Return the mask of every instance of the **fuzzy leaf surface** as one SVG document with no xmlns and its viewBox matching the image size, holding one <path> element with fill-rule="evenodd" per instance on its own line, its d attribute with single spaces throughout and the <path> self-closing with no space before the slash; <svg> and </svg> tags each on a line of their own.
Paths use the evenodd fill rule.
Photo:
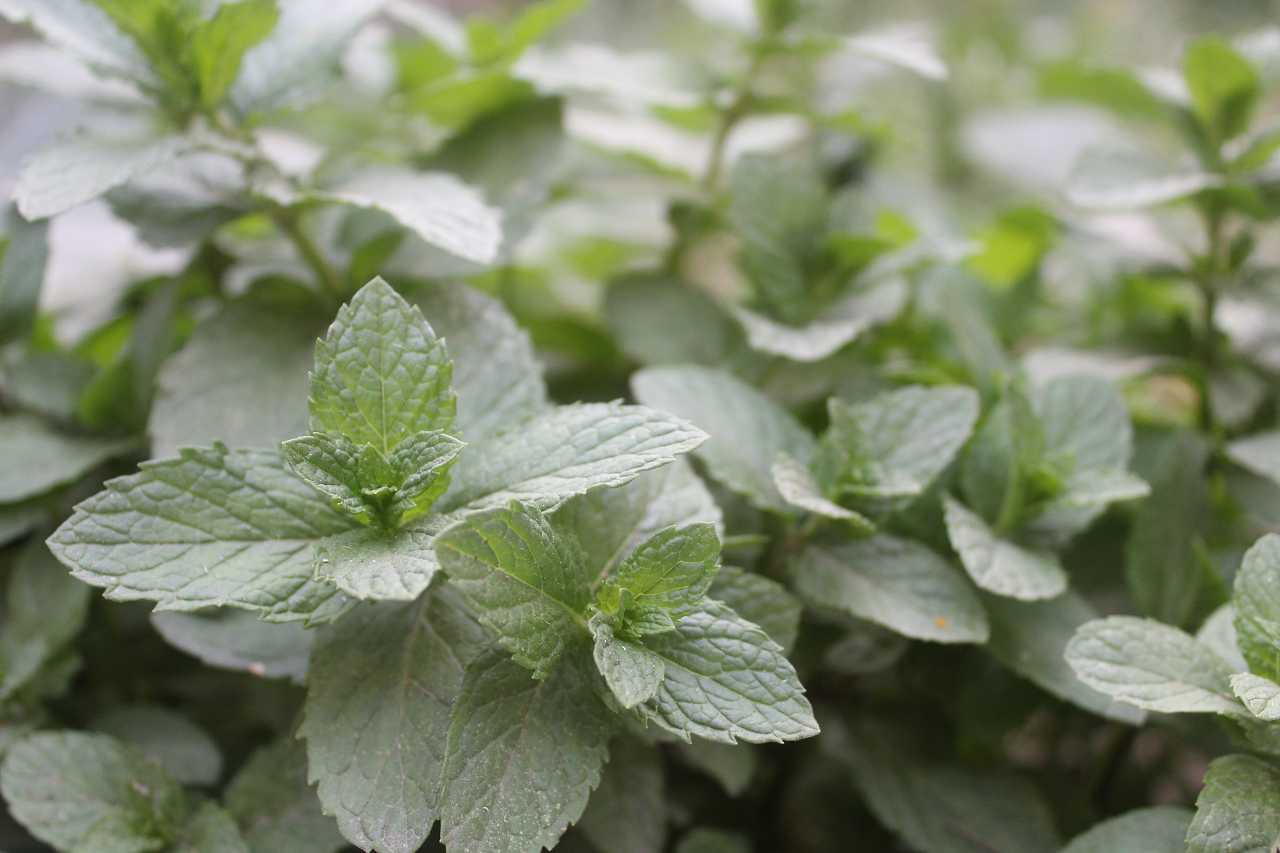
<svg viewBox="0 0 1280 853">
<path fill-rule="evenodd" d="M 623 708 L 629 709 L 653 697 L 659 690 L 664 674 L 664 663 L 658 656 L 636 640 L 616 635 L 612 625 L 601 615 L 590 620 L 589 626 L 595 640 L 593 654 L 596 665 L 608 686 Z"/>
<path fill-rule="evenodd" d="M 1280 773 L 1263 761 L 1248 755 L 1229 755 L 1213 760 L 1205 776 L 1204 786 L 1196 800 L 1197 812 L 1187 832 L 1187 853 L 1270 853 L 1280 835 Z"/>
<path fill-rule="evenodd" d="M 718 570 L 720 545 L 714 524 L 700 523 L 681 528 L 672 527 L 661 530 L 641 543 L 605 580 L 598 597 L 601 607 L 611 612 L 619 607 L 621 590 L 626 590 L 637 605 L 662 607 L 677 618 L 694 611 L 710 586 Z"/>
<path fill-rule="evenodd" d="M 708 596 L 727 605 L 738 615 L 760 627 L 788 654 L 798 637 L 802 608 L 801 604 L 784 585 L 753 572 L 749 572 L 735 566 L 722 566 L 708 592 Z"/>
<path fill-rule="evenodd" d="M 321 539 L 315 544 L 315 576 L 317 580 L 334 584 L 353 597 L 363 599 L 412 601 L 426 589 L 439 566 L 439 561 L 433 549 L 433 537 L 442 525 L 436 517 L 415 522 L 389 536 L 371 527 L 361 527 Z"/>
</svg>

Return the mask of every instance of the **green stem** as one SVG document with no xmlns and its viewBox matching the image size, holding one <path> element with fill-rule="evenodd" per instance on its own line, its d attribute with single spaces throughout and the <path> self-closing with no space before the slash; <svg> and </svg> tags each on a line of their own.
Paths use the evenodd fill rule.
<svg viewBox="0 0 1280 853">
<path fill-rule="evenodd" d="M 293 241 L 303 259 L 312 270 L 325 294 L 337 305 L 341 305 L 348 297 L 347 288 L 342 278 L 330 263 L 324 257 L 315 243 L 301 227 L 295 212 L 286 207 L 276 207 L 269 212 L 276 225 Z"/>
<path fill-rule="evenodd" d="M 707 169 L 702 182 L 703 189 L 709 191 L 714 189 L 718 183 L 723 167 L 725 151 L 729 135 L 738 122 L 747 115 L 755 79 L 768 53 L 768 49 L 758 43 L 753 46 L 750 62 L 741 80 L 735 89 L 732 101 L 722 112 L 713 140 Z"/>
<path fill-rule="evenodd" d="M 1196 354 L 1200 388 L 1199 420 L 1201 429 L 1213 433 L 1217 425 L 1213 414 L 1210 396 L 1210 375 L 1217 365 L 1216 340 L 1214 321 L 1221 279 L 1227 272 L 1226 265 L 1222 257 L 1223 239 L 1223 216 L 1217 212 L 1205 213 L 1205 224 L 1208 245 L 1204 262 L 1197 271 L 1194 280 L 1201 297 L 1201 337 Z"/>
</svg>

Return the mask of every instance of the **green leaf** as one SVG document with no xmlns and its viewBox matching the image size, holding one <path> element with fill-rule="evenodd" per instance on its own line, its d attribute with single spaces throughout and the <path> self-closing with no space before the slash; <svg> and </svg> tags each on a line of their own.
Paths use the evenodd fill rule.
<svg viewBox="0 0 1280 853">
<path fill-rule="evenodd" d="M 413 853 L 420 848 L 438 815 L 437 785 L 444 756 L 450 709 L 463 683 L 463 669 L 478 652 L 485 635 L 448 589 L 437 588 L 412 603 L 385 603 L 361 610 L 320 633 L 312 657 L 313 664 L 300 734 L 306 738 L 311 780 L 318 783 L 318 793 L 326 812 L 336 815 L 341 833 L 355 845 L 385 853 Z"/>
<path fill-rule="evenodd" d="M 1051 553 L 1031 550 L 997 536 L 981 517 L 949 496 L 944 496 L 944 512 L 948 535 L 966 570 L 979 586 L 997 594 L 1024 600 L 1052 599 L 1066 589 L 1067 577 L 1056 556 Z"/>
<path fill-rule="evenodd" d="M 676 744 L 676 749 L 683 760 L 715 779 L 730 797 L 738 797 L 748 788 L 758 768 L 757 747 L 749 744 L 730 745 L 699 739 L 694 739 L 689 742 Z"/>
<path fill-rule="evenodd" d="M 10 748 L 0 772 L 0 788 L 13 816 L 37 838 L 67 853 L 146 853 L 159 850 L 175 837 L 185 810 L 182 787 L 156 761 L 106 735 L 66 731 L 36 734 Z"/>
<path fill-rule="evenodd" d="M 1133 429 L 1126 404 L 1113 383 L 1089 376 L 1067 376 L 1048 381 L 1033 397 L 1034 411 L 1044 424 L 1046 455 L 1069 459 L 1071 470 L 1126 469 L 1132 451 Z"/>
<path fill-rule="evenodd" d="M 137 44 L 120 30 L 98 6 L 84 0 L 0 0 L 0 14 L 15 22 L 26 22 L 53 44 L 97 72 L 147 87 L 158 83 L 150 64 L 139 50 Z"/>
<path fill-rule="evenodd" d="M 466 505 L 467 510 L 506 506 L 513 498 L 549 512 L 571 497 L 596 488 L 625 485 L 642 472 L 665 465 L 700 445 L 706 434 L 683 420 L 642 406 L 582 403 L 554 408 L 471 447 L 451 469 L 452 485 L 437 507 L 447 512 Z"/>
<path fill-rule="evenodd" d="M 714 524 L 704 522 L 684 527 L 669 527 L 659 531 L 641 543 L 605 579 L 596 598 L 602 609 L 611 614 L 621 606 L 620 592 L 629 592 L 627 606 L 633 602 L 640 607 L 655 606 L 670 611 L 672 617 L 678 618 L 696 610 L 718 572 L 720 544 Z"/>
<path fill-rule="evenodd" d="M 837 545 L 809 545 L 791 567 L 797 592 L 815 604 L 841 609 L 854 616 L 874 621 L 909 637 L 940 642 L 986 643 L 989 631 L 985 612 L 976 594 L 960 574 L 936 553 L 920 543 L 881 534 L 869 540 L 845 542 Z"/>
<path fill-rule="evenodd" d="M 584 664 L 570 655 L 544 680 L 531 679 L 529 671 L 504 654 L 490 650 L 470 664 L 450 722 L 441 793 L 441 839 L 453 853 L 534 853 L 544 847 L 553 847 L 566 828 L 583 814 L 591 790 L 599 784 L 614 723 L 581 670 Z"/>
<path fill-rule="evenodd" d="M 1235 627 L 1239 646 L 1253 673 L 1267 677 L 1280 676 L 1280 590 L 1276 581 L 1280 573 L 1280 536 L 1269 534 L 1260 539 L 1246 554 L 1234 582 L 1233 604 L 1236 612 Z"/>
<path fill-rule="evenodd" d="M 1239 648 L 1235 626 L 1235 610 L 1229 602 L 1221 606 L 1205 619 L 1195 636 L 1198 642 L 1210 648 L 1227 662 L 1235 672 L 1246 672 L 1250 669 Z"/>
<path fill-rule="evenodd" d="M 666 835 L 666 814 L 662 760 L 656 748 L 634 737 L 623 734 L 615 738 L 609 745 L 610 757 L 601 777 L 599 786 L 591 795 L 586 808 L 576 826 L 601 853 L 661 853 Z"/>
<path fill-rule="evenodd" d="M 1231 459 L 1247 469 L 1270 479 L 1274 482 L 1280 483 L 1280 430 L 1271 430 L 1253 434 L 1231 442 L 1227 445 L 1226 452 Z"/>
<path fill-rule="evenodd" d="M 316 343 L 310 402 L 313 431 L 340 434 L 358 445 L 369 443 L 386 456 L 403 440 L 425 430 L 452 431 L 457 406 L 450 385 L 451 365 L 443 343 L 436 336 L 417 308 L 410 305 L 381 279 L 376 277 L 343 306 L 325 338 Z"/>
<path fill-rule="evenodd" d="M 1211 763 L 1204 779 L 1204 786 L 1196 800 L 1197 812 L 1187 832 L 1187 853 L 1270 853 L 1280 835 L 1280 772 L 1259 759 L 1244 755 L 1229 755 L 1218 758 Z"/>
<path fill-rule="evenodd" d="M 722 566 L 708 592 L 708 596 L 727 605 L 738 615 L 761 628 L 788 654 L 797 640 L 802 609 L 800 602 L 780 583 L 734 566 Z"/>
<path fill-rule="evenodd" d="M 1184 56 L 1182 67 L 1195 113 L 1212 138 L 1220 142 L 1232 139 L 1247 129 L 1260 96 L 1260 83 L 1257 72 L 1253 65 L 1222 39 L 1215 37 L 1201 38 L 1189 46 Z"/>
<path fill-rule="evenodd" d="M 434 517 L 413 523 L 389 536 L 376 529 L 364 527 L 320 539 L 315 545 L 315 576 L 318 581 L 333 583 L 354 598 L 382 600 L 413 600 L 426 589 L 439 566 L 439 561 L 433 549 L 433 537 L 444 525 L 440 519 Z"/>
<path fill-rule="evenodd" d="M 1061 490 L 1046 506 L 1046 512 L 1061 509 L 1087 508 L 1104 506 L 1113 502 L 1136 499 L 1150 495 L 1150 487 L 1144 480 L 1124 470 L 1111 468 L 1097 468 L 1073 472 L 1063 482 Z"/>
<path fill-rule="evenodd" d="M 744 308 L 737 308 L 734 313 L 746 332 L 749 346 L 761 352 L 782 356 L 798 362 L 817 362 L 832 355 L 855 339 L 875 322 L 873 317 L 863 316 L 853 318 L 815 321 L 799 328 L 776 322 L 768 317 Z"/>
<path fill-rule="evenodd" d="M 495 260 L 502 240 L 502 213 L 488 205 L 478 190 L 463 183 L 456 176 L 441 172 L 418 172 L 406 168 L 379 166 L 352 175 L 336 185 L 312 193 L 313 198 L 384 212 L 427 242 L 462 258 L 486 265 Z"/>
<path fill-rule="evenodd" d="M 188 818 L 176 842 L 174 853 L 252 853 L 240 833 L 233 816 L 226 810 L 214 802 L 205 802 Z"/>
<path fill-rule="evenodd" d="M 1248 673 L 1233 673 L 1230 679 L 1231 687 L 1236 696 L 1240 699 L 1253 715 L 1263 720 L 1272 721 L 1280 720 L 1280 686 L 1269 679 Z"/>
<path fill-rule="evenodd" d="M 639 717 L 687 740 L 692 735 L 723 743 L 799 740 L 817 734 L 818 727 L 795 672 L 778 645 L 757 626 L 743 619 L 723 604 L 709 600 L 703 610 L 684 617 L 673 631 L 643 637 L 643 643 L 665 661 L 665 675 L 659 694 L 636 709 Z"/>
<path fill-rule="evenodd" d="M 255 613 L 227 608 L 221 608 L 204 612 L 190 613 L 159 611 L 151 613 L 151 623 L 169 644 L 199 659 L 209 666 L 252 673 L 265 678 L 288 678 L 299 684 L 307 673 L 313 634 L 296 623 L 273 623 L 260 621 Z"/>
<path fill-rule="evenodd" d="M 1066 659 L 1081 680 L 1093 688 L 1144 709 L 1162 712 L 1211 712 L 1230 715 L 1244 715 L 1245 710 L 1235 698 L 1230 684 L 1231 668 L 1219 656 L 1184 632 L 1153 620 L 1127 616 L 1113 616 L 1088 623 L 1081 627 L 1066 648 Z"/>
<path fill-rule="evenodd" d="M 70 483 L 114 457 L 122 455 L 135 447 L 137 442 L 133 439 L 109 439 L 74 436 L 56 431 L 37 419 L 26 414 L 0 418 L 0 454 L 8 461 L 0 470 L 0 503 L 13 503 L 43 494 L 56 487 Z"/>
<path fill-rule="evenodd" d="M 1141 725 L 1147 717 L 1146 711 L 1096 690 L 1078 677 L 1063 655 L 1078 628 L 1099 617 L 1097 611 L 1081 596 L 1072 589 L 1053 599 L 1029 602 L 989 595 L 982 596 L 992 630 L 986 650 L 1001 664 L 1055 696 L 1099 715 L 1133 725 Z"/>
<path fill-rule="evenodd" d="M 1171 806 L 1156 806 L 1132 810 L 1120 816 L 1103 821 L 1072 839 L 1061 853 L 1114 853 L 1121 850 L 1131 853 L 1185 853 L 1187 830 L 1195 813 L 1189 809 Z"/>
<path fill-rule="evenodd" d="M 133 705 L 116 708 L 94 718 L 89 725 L 89 729 L 112 736 L 139 749 L 143 754 L 156 760 L 182 785 L 213 786 L 220 780 L 222 768 L 222 756 L 217 744 L 206 732 L 183 716 L 162 706 L 150 705 Z"/>
<path fill-rule="evenodd" d="M 245 51 L 265 38 L 275 26 L 279 16 L 275 0 L 240 0 L 235 2 L 221 4 L 213 16 L 194 27 L 189 36 L 188 49 L 199 82 L 201 101 L 206 107 L 213 107 L 221 101 L 236 78 Z"/>
<path fill-rule="evenodd" d="M 7 700 L 34 683 L 68 651 L 83 626 L 89 603 L 89 590 L 70 576 L 41 541 L 32 541 L 24 547 L 11 568 L 6 589 L 6 619 L 0 626 L 0 701 Z"/>
<path fill-rule="evenodd" d="M 47 237 L 48 222 L 28 222 L 11 212 L 6 217 L 7 230 L 0 239 L 0 345 L 27 335 L 35 321 L 48 255 Z"/>
<path fill-rule="evenodd" d="M 780 496 L 790 505 L 825 517 L 847 521 L 854 530 L 863 535 L 868 535 L 874 531 L 874 524 L 861 515 L 829 500 L 823 495 L 820 487 L 808 469 L 784 452 L 780 452 L 771 470 L 773 484 Z"/>
<path fill-rule="evenodd" d="M 347 847 L 347 842 L 339 832 L 334 820 L 323 813 L 320 801 L 307 779 L 306 747 L 289 733 L 270 745 L 256 750 L 229 782 L 222 797 L 225 805 L 243 829 L 245 839 L 251 853 L 334 853 Z"/>
<path fill-rule="evenodd" d="M 737 378 L 713 369 L 685 365 L 681 366 L 646 368 L 632 376 L 632 390 L 642 403 L 687 419 L 711 436 L 697 451 L 712 475 L 733 490 L 745 495 L 759 507 L 785 513 L 788 505 L 773 484 L 772 469 L 780 452 L 785 452 L 802 464 L 809 464 L 816 448 L 816 440 L 792 416 L 777 404 Z"/>
<path fill-rule="evenodd" d="M 538 510 L 514 501 L 507 507 L 498 507 L 470 514 L 436 536 L 435 544 L 439 558 L 453 585 L 479 614 L 480 623 L 493 630 L 518 663 L 534 670 L 536 678 L 545 678 L 574 641 L 581 637 L 589 594 L 582 554 L 576 543 L 558 532 Z"/>
<path fill-rule="evenodd" d="M 360 470 L 360 448 L 341 435 L 329 436 L 320 434 L 302 436 L 282 443 L 282 450 L 291 470 L 315 489 L 328 497 L 345 512 L 356 516 L 370 510 L 363 493 L 364 483 Z"/>
<path fill-rule="evenodd" d="M 1067 187 L 1067 199 L 1076 205 L 1088 209 L 1121 211 L 1147 208 L 1184 199 L 1208 188 L 1221 185 L 1221 178 L 1209 173 L 1166 166 L 1153 154 L 1103 149 L 1086 149 L 1074 166 Z"/>
<path fill-rule="evenodd" d="M 588 624 L 594 638 L 594 661 L 606 683 L 623 708 L 629 709 L 652 698 L 659 690 L 664 674 L 664 662 L 637 640 L 615 634 L 614 627 L 605 614 L 596 614 Z"/>
<path fill-rule="evenodd" d="M 609 282 L 604 304 L 605 318 L 620 350 L 642 365 L 675 364 L 715 364 L 722 358 L 731 332 L 730 322 L 718 305 L 700 289 L 671 276 L 652 273 L 628 272 Z"/>
<path fill-rule="evenodd" d="M 80 580 L 104 588 L 106 597 L 116 600 L 150 599 L 158 602 L 158 609 L 191 611 L 212 605 L 259 611 L 267 621 L 322 620 L 336 618 L 346 605 L 346 596 L 313 580 L 313 545 L 317 540 L 349 530 L 352 525 L 309 486 L 285 470 L 279 453 L 264 451 L 232 451 L 220 445 L 204 449 L 182 449 L 180 457 L 143 463 L 138 473 L 108 481 L 105 490 L 83 502 L 49 540 L 51 550 Z"/>
<path fill-rule="evenodd" d="M 700 827 L 696 827 L 684 835 L 676 846 L 673 853 L 750 853 L 751 848 L 750 839 L 743 833 Z"/>
</svg>

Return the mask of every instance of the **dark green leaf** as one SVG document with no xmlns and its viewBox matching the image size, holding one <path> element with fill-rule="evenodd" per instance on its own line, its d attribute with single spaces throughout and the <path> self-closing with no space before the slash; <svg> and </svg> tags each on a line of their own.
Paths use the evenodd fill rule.
<svg viewBox="0 0 1280 853">
<path fill-rule="evenodd" d="M 275 25 L 279 16 L 275 0 L 240 0 L 220 5 L 212 17 L 198 24 L 190 33 L 188 48 L 200 87 L 201 101 L 211 107 L 220 102 L 236 78 L 245 51 L 265 38 Z"/>
<path fill-rule="evenodd" d="M 1197 812 L 1187 832 L 1187 853 L 1270 853 L 1280 835 L 1280 774 L 1273 767 L 1254 757 L 1242 755 L 1230 755 L 1216 759 L 1210 766 L 1196 802 Z"/>
</svg>

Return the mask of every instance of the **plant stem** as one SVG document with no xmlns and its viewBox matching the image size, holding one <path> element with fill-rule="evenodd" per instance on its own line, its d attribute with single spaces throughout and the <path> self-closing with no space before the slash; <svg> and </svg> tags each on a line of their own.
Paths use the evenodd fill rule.
<svg viewBox="0 0 1280 853">
<path fill-rule="evenodd" d="M 750 62 L 741 80 L 735 89 L 733 99 L 720 115 L 720 120 L 715 133 L 706 171 L 702 183 L 703 189 L 710 191 L 717 185 L 722 171 L 728 137 L 735 126 L 748 112 L 754 81 L 768 53 L 768 49 L 758 43 L 753 46 Z"/>
<path fill-rule="evenodd" d="M 295 245 L 303 259 L 312 270 L 326 296 L 339 305 L 345 301 L 348 295 L 346 286 L 342 278 L 330 263 L 324 257 L 312 239 L 301 227 L 295 212 L 287 208 L 278 206 L 269 211 L 273 220 Z"/>
<path fill-rule="evenodd" d="M 1215 324 L 1214 320 L 1221 277 L 1227 273 L 1222 257 L 1223 218 L 1220 212 L 1205 212 L 1205 226 L 1207 237 L 1207 250 L 1204 260 L 1193 278 L 1201 296 L 1202 332 L 1200 343 L 1196 353 L 1200 378 L 1200 406 L 1199 417 L 1201 429 L 1213 433 L 1216 427 L 1210 396 L 1210 375 L 1217 365 Z"/>
</svg>

